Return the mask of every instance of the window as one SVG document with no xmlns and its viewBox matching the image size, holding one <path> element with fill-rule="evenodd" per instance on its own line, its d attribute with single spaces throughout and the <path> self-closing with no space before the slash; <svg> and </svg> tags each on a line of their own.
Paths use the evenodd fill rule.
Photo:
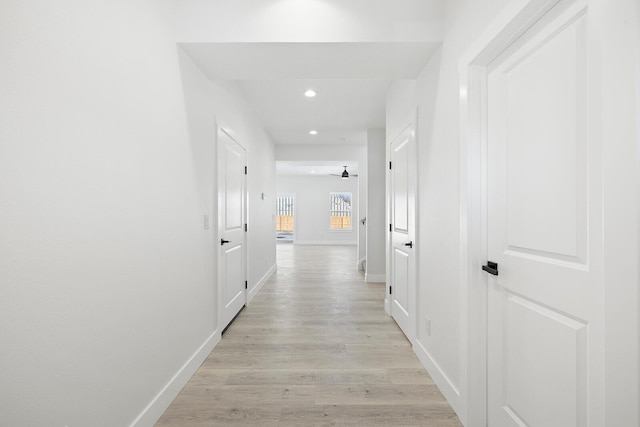
<svg viewBox="0 0 640 427">
<path fill-rule="evenodd" d="M 294 232 L 294 195 L 277 195 L 276 216 L 276 232 Z"/>
<path fill-rule="evenodd" d="M 331 204 L 330 217 L 330 230 L 352 230 L 351 221 L 351 215 L 352 207 L 351 205 L 352 197 L 351 193 L 330 193 Z"/>
</svg>

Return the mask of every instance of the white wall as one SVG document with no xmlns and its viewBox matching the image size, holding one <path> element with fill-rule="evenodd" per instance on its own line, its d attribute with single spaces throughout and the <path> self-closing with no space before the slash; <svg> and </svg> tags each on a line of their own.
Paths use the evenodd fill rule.
<svg viewBox="0 0 640 427">
<path fill-rule="evenodd" d="M 358 188 L 358 178 L 351 178 L 344 180 L 339 177 L 331 176 L 277 176 L 277 192 L 283 194 L 295 194 L 295 244 L 358 244 L 357 232 L 359 215 Z M 330 192 L 352 192 L 352 231 L 342 231 L 330 230 Z"/>
<path fill-rule="evenodd" d="M 461 354 L 467 349 L 460 320 L 463 313 L 459 272 L 460 213 L 459 208 L 459 114 L 458 59 L 508 1 L 494 0 L 480 4 L 469 2 L 447 2 L 445 21 L 447 25 L 442 46 L 434 55 L 417 80 L 396 81 L 392 86 L 387 96 L 387 145 L 403 130 L 412 114 L 418 111 L 417 133 L 418 155 L 419 217 L 418 304 L 417 318 L 418 324 L 416 349 L 444 394 L 464 421 L 466 409 L 465 376 L 466 368 Z M 430 336 L 426 332 L 423 320 L 427 316 L 431 321 Z"/>
<path fill-rule="evenodd" d="M 203 214 L 213 215 L 214 115 L 225 118 L 250 146 L 250 191 L 275 192 L 272 145 L 234 89 L 208 83 L 175 47 L 173 1 L 143 0 L 136 2 L 3 2 L 0 18 L 0 94 L 0 291 L 0 338 L 3 344 L 0 353 L 0 425 L 129 425 L 185 365 L 186 369 L 140 420 L 150 425 L 179 385 L 215 343 L 215 230 L 203 230 Z M 251 234 L 253 259 L 275 262 L 272 232 Z M 250 221 L 265 223 L 271 221 L 273 210 L 256 202 L 252 194 Z M 265 270 L 260 262 L 251 277 L 255 280 Z"/>
<path fill-rule="evenodd" d="M 275 157 L 277 161 L 337 161 L 348 160 L 357 161 L 359 170 L 358 189 L 358 210 L 362 216 L 366 211 L 367 195 L 367 149 L 365 145 L 293 145 L 277 144 L 275 150 Z M 364 227 L 358 221 L 358 260 L 363 260 L 366 256 L 366 232 Z"/>
<path fill-rule="evenodd" d="M 386 177 L 387 165 L 386 158 L 385 129 L 370 129 L 367 133 L 367 167 L 368 171 L 366 225 L 366 255 L 367 259 L 365 277 L 366 282 L 386 282 L 385 258 L 386 254 L 386 238 L 388 231 L 386 217 Z"/>
<path fill-rule="evenodd" d="M 215 144 L 215 125 L 221 126 L 248 150 L 248 220 L 249 228 L 247 245 L 249 267 L 248 276 L 249 288 L 258 283 L 269 269 L 275 265 L 275 246 L 273 242 L 275 238 L 275 147 L 271 139 L 262 127 L 252 108 L 240 97 L 240 91 L 233 82 L 215 81 L 207 81 L 203 74 L 191 60 L 185 52 L 178 48 L 178 53 L 188 115 L 190 136 L 198 141 L 193 154 L 195 163 L 206 161 L 214 155 L 209 151 Z M 200 165 L 197 172 L 200 181 L 211 188 L 210 196 L 214 190 L 211 178 L 213 171 Z M 265 193 L 265 200 L 260 196 Z"/>
<path fill-rule="evenodd" d="M 447 2 L 445 14 L 445 37 L 442 45 L 416 81 L 400 81 L 392 85 L 387 100 L 387 143 L 398 133 L 412 110 L 417 108 L 419 116 L 417 134 L 419 174 L 419 234 L 418 333 L 416 349 L 440 388 L 466 425 L 483 425 L 481 420 L 467 418 L 467 405 L 471 396 L 467 392 L 467 368 L 463 356 L 468 351 L 464 325 L 460 322 L 465 315 L 459 273 L 461 228 L 459 202 L 459 175 L 461 167 L 459 153 L 460 98 L 458 68 L 461 57 L 507 4 L 513 6 L 514 1 L 492 0 L 483 2 L 455 1 Z M 601 25 L 609 20 L 627 23 L 615 31 L 602 33 L 602 53 L 603 74 L 607 95 L 602 100 L 604 137 L 606 141 L 603 162 L 605 170 L 605 239 L 609 240 L 605 262 L 608 266 L 605 275 L 606 302 L 603 306 L 607 320 L 607 356 L 606 425 L 637 425 L 638 377 L 638 297 L 637 292 L 638 220 L 636 215 L 638 202 L 637 125 L 633 128 L 633 115 L 638 107 L 636 98 L 629 94 L 629 86 L 639 65 L 631 53 L 638 50 L 638 4 L 632 0 L 620 0 L 613 3 L 601 0 L 590 1 L 594 25 Z M 431 335 L 426 334 L 423 320 L 427 315 L 431 320 Z M 614 112 L 624 110 L 626 119 Z M 622 238 L 623 230 L 627 230 L 627 238 Z M 621 20 L 625 13 L 630 19 Z"/>
<path fill-rule="evenodd" d="M 418 104 L 416 84 L 416 80 L 399 80 L 393 82 L 388 90 L 386 102 L 386 125 L 387 151 L 390 144 L 396 136 L 398 136 L 407 125 L 410 118 L 414 116 Z M 434 62 L 430 60 L 429 64 Z"/>
</svg>

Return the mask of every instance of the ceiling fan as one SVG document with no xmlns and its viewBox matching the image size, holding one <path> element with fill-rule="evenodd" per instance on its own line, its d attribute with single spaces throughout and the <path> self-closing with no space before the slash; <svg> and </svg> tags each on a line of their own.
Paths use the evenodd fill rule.
<svg viewBox="0 0 640 427">
<path fill-rule="evenodd" d="M 339 176 L 343 179 L 347 179 L 351 176 L 352 177 L 356 177 L 359 175 L 357 174 L 350 174 L 347 170 L 347 166 L 343 166 L 344 168 L 344 172 L 343 170 L 342 174 L 331 174 L 329 175 L 335 176 Z"/>
</svg>

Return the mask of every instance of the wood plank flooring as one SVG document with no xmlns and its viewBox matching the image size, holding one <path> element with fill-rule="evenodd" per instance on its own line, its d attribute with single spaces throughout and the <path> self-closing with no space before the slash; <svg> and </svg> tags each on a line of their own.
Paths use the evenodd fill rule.
<svg viewBox="0 0 640 427">
<path fill-rule="evenodd" d="M 160 419 L 156 426 L 431 426 L 445 427 L 462 425 L 412 351 L 409 343 L 392 319 L 384 313 L 383 304 L 385 288 L 383 284 L 365 284 L 361 273 L 356 270 L 356 254 L 354 246 L 308 246 L 278 245 L 278 271 L 229 328 L 218 345 Z"/>
</svg>

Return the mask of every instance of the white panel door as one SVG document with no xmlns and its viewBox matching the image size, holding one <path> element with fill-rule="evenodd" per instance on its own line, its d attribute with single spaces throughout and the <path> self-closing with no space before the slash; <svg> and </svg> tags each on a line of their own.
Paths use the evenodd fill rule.
<svg viewBox="0 0 640 427">
<path fill-rule="evenodd" d="M 414 244 L 415 240 L 416 194 L 416 172 L 415 128 L 412 124 L 404 130 L 391 144 L 390 153 L 391 162 L 390 177 L 390 184 L 391 188 L 390 197 L 391 240 L 390 257 L 391 314 L 409 340 L 413 342 L 416 332 L 416 276 L 415 253 Z"/>
<path fill-rule="evenodd" d="M 246 150 L 221 128 L 218 134 L 218 182 L 219 224 L 219 297 L 220 323 L 222 329 L 226 328 L 246 303 L 246 264 L 245 229 L 246 207 Z"/>
<path fill-rule="evenodd" d="M 488 284 L 488 426 L 566 427 L 591 425 L 589 408 L 601 406 L 601 374 L 599 362 L 602 281 L 601 277 L 602 227 L 599 219 L 602 206 L 600 194 L 601 182 L 598 163 L 600 153 L 589 133 L 587 63 L 587 17 L 585 8 L 576 5 L 563 11 L 553 10 L 491 64 L 488 76 L 488 260 L 498 264 L 489 266 Z"/>
</svg>

